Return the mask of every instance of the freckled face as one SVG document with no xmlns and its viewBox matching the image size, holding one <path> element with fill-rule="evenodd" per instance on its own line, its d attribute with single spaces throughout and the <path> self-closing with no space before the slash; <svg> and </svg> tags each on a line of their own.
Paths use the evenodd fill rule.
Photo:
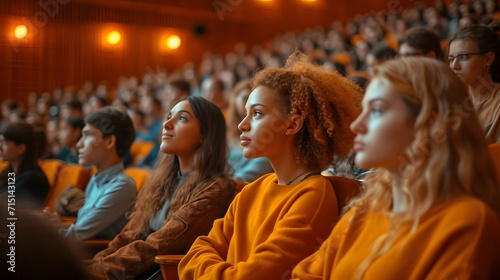
<svg viewBox="0 0 500 280">
<path fill-rule="evenodd" d="M 251 92 L 245 107 L 247 113 L 245 117 L 237 127 L 242 133 L 240 137 L 240 143 L 243 147 L 243 155 L 247 158 L 265 157 L 271 160 L 276 157 L 279 157 L 283 152 L 281 148 L 286 136 L 285 134 L 286 128 L 286 118 L 282 112 L 283 103 L 279 101 L 277 94 L 274 90 L 263 86 L 259 86 Z"/>
</svg>

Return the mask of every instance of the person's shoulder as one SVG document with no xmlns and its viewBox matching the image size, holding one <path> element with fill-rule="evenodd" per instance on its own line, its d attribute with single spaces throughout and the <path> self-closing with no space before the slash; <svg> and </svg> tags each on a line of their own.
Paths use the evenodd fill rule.
<svg viewBox="0 0 500 280">
<path fill-rule="evenodd" d="M 486 223 L 499 225 L 499 221 L 497 216 L 493 209 L 489 207 L 486 203 L 478 199 L 468 195 L 461 195 L 443 203 L 435 207 L 435 211 L 430 211 L 436 218 L 440 217 L 444 223 L 445 222 L 456 225 L 460 224 L 464 226 L 468 225 L 472 226 L 483 225 Z"/>
<path fill-rule="evenodd" d="M 310 188 L 318 190 L 326 190 L 324 189 L 331 190 L 333 193 L 333 187 L 330 181 L 324 176 L 320 174 L 315 174 L 313 175 L 308 177 L 298 184 L 301 188 Z"/>
<path fill-rule="evenodd" d="M 119 189 L 125 189 L 129 191 L 136 191 L 136 183 L 134 179 L 128 175 L 126 174 L 124 170 L 121 170 L 109 179 L 105 184 L 109 186 L 107 191 L 111 191 Z"/>
</svg>

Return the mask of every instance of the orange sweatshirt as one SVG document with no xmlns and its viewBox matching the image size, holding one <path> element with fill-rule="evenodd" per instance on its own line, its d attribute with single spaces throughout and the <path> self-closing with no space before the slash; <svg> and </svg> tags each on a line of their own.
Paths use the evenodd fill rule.
<svg viewBox="0 0 500 280">
<path fill-rule="evenodd" d="M 329 181 L 320 175 L 312 176 L 301 182 L 286 186 L 278 185 L 276 175 L 272 173 L 264 176 L 244 187 L 241 193 L 237 195 L 224 218 L 215 221 L 213 227 L 208 236 L 202 236 L 197 239 L 186 256 L 181 261 L 179 265 L 179 279 L 284 279 L 289 278 L 293 268 L 298 262 L 318 249 L 321 243 L 327 238 L 338 215 L 336 199 L 333 188 Z"/>
<path fill-rule="evenodd" d="M 479 279 L 500 279 L 500 225 L 497 217 L 493 210 L 480 201 L 468 196 L 459 196 L 447 202 L 436 205 L 422 216 L 415 232 L 410 233 L 411 223 L 405 224 L 389 251 L 375 259 L 365 272 L 363 279 Z M 367 257 L 372 243 L 388 230 L 388 220 L 385 215 L 367 212 L 356 217 L 353 221 L 349 222 L 352 215 L 352 211 L 346 214 L 335 227 L 330 236 L 316 253 L 307 258 L 297 265 L 293 272 L 293 279 L 340 279 L 344 280 L 355 279 L 356 268 Z"/>
</svg>

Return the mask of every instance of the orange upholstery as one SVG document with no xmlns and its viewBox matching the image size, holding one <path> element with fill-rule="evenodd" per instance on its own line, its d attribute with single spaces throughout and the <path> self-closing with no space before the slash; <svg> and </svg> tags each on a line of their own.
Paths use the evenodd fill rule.
<svg viewBox="0 0 500 280">
<path fill-rule="evenodd" d="M 489 144 L 488 147 L 489 153 L 492 160 L 496 175 L 498 184 L 500 187 L 500 143 Z"/>
<path fill-rule="evenodd" d="M 57 176 L 61 168 L 64 164 L 64 161 L 56 159 L 48 159 L 41 161 L 40 166 L 46 177 L 48 181 L 51 188 L 54 187 L 54 186 L 56 182 Z"/>
<path fill-rule="evenodd" d="M 90 178 L 90 170 L 86 168 L 79 165 L 73 164 L 64 164 L 61 168 L 58 174 L 56 179 L 55 184 L 50 190 L 45 200 L 44 205 L 48 207 L 54 211 L 57 198 L 66 187 L 68 185 L 72 185 L 83 190 L 84 190 Z"/>
<path fill-rule="evenodd" d="M 134 141 L 130 149 L 130 154 L 132 162 L 133 165 L 137 165 L 142 159 L 146 157 L 153 148 L 154 147 L 154 143 L 153 142 L 141 141 Z"/>
<path fill-rule="evenodd" d="M 341 211 L 353 197 L 357 196 L 361 192 L 361 188 L 357 181 L 353 179 L 336 176 L 325 176 L 332 184 L 337 198 L 338 204 L 339 214 Z M 155 262 L 161 266 L 162 275 L 164 280 L 178 280 L 178 265 L 180 261 L 184 255 L 157 255 L 155 258 Z M 236 183 L 237 191 L 241 191 L 241 190 L 246 184 L 245 182 L 241 182 L 236 180 L 232 180 Z"/>
<path fill-rule="evenodd" d="M 0 172 L 4 170 L 3 169 L 7 167 L 9 162 L 7 161 L 0 161 Z"/>
<path fill-rule="evenodd" d="M 134 179 L 136 183 L 136 191 L 139 192 L 142 187 L 143 187 L 146 180 L 149 175 L 150 175 L 151 171 L 148 170 L 143 168 L 133 167 L 129 167 L 125 169 L 125 173 Z"/>
<path fill-rule="evenodd" d="M 325 176 L 330 181 L 333 186 L 337 199 L 339 215 L 342 211 L 342 210 L 352 198 L 356 196 L 361 192 L 361 188 L 357 181 L 353 179 L 343 177 L 335 176 Z"/>
</svg>

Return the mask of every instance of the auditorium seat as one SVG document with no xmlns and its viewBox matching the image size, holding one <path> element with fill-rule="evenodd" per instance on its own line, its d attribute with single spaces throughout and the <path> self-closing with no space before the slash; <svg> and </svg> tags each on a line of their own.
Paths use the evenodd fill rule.
<svg viewBox="0 0 500 280">
<path fill-rule="evenodd" d="M 51 188 L 53 188 L 56 182 L 57 177 L 59 172 L 61 168 L 64 164 L 64 161 L 56 159 L 48 159 L 41 161 L 40 166 L 46 177 L 48 181 Z"/>
<path fill-rule="evenodd" d="M 44 206 L 46 206 L 55 211 L 55 206 L 57 198 L 66 187 L 71 184 L 72 185 L 83 190 L 84 190 L 90 178 L 90 171 L 89 169 L 76 164 L 64 164 L 60 169 L 56 179 L 55 184 L 50 190 L 45 200 Z"/>
</svg>

